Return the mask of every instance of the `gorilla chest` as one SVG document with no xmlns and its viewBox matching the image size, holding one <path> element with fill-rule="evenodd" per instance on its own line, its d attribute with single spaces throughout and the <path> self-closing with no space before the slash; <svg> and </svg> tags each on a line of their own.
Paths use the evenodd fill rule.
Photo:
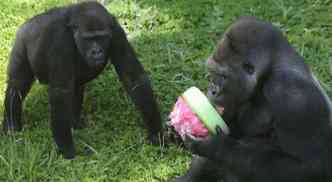
<svg viewBox="0 0 332 182">
<path fill-rule="evenodd" d="M 41 64 L 35 65 L 34 69 L 33 70 L 35 76 L 38 81 L 43 84 L 48 84 L 50 80 L 50 75 L 54 75 L 52 79 L 59 79 L 64 80 L 62 79 L 68 80 L 74 78 L 77 84 L 83 84 L 92 80 L 96 78 L 103 70 L 106 65 L 106 62 L 105 64 L 97 67 L 90 67 L 86 65 L 80 64 L 61 64 L 57 65 L 57 68 L 54 68 L 54 65 Z"/>
<path fill-rule="evenodd" d="M 106 65 L 105 63 L 104 65 L 97 67 L 89 67 L 85 65 L 79 65 L 75 72 L 76 81 L 80 84 L 83 84 L 92 80 L 96 78 L 104 69 Z"/>
<path fill-rule="evenodd" d="M 249 104 L 248 103 L 245 107 L 241 108 L 237 118 L 237 122 L 238 126 L 242 133 L 248 136 L 257 136 L 268 135 L 272 134 L 270 133 L 273 127 L 273 123 L 272 112 L 271 114 L 269 107 L 265 104 L 261 103 L 257 105 Z"/>
</svg>

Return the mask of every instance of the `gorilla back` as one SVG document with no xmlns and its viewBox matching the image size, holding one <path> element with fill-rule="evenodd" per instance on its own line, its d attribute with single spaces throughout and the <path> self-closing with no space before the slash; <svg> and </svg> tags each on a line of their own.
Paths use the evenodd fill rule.
<svg viewBox="0 0 332 182">
<path fill-rule="evenodd" d="M 137 59 L 134 51 L 127 39 L 125 33 L 115 18 L 101 5 L 96 2 L 85 2 L 83 3 L 52 9 L 34 17 L 21 26 L 17 32 L 14 46 L 11 53 L 7 71 L 8 81 L 6 93 L 4 119 L 3 127 L 5 131 L 12 130 L 18 131 L 22 129 L 21 119 L 22 103 L 35 79 L 44 84 L 48 84 L 49 99 L 51 115 L 51 125 L 54 139 L 57 145 L 66 158 L 74 158 L 75 152 L 70 127 L 78 127 L 82 124 L 80 118 L 85 83 L 95 78 L 103 69 L 110 59 L 128 93 L 141 113 L 149 130 L 149 140 L 154 143 L 158 141 L 158 136 L 161 131 L 161 119 L 148 78 L 142 66 Z"/>
</svg>

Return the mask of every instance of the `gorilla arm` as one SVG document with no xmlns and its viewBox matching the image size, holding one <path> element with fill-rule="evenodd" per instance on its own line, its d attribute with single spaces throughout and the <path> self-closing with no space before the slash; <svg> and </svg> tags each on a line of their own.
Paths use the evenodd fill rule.
<svg viewBox="0 0 332 182">
<path fill-rule="evenodd" d="M 205 142 L 196 142 L 191 141 L 192 143 L 190 148 L 194 153 L 207 158 L 212 161 L 215 161 L 222 168 L 226 167 L 232 170 L 232 173 L 239 178 L 249 177 L 247 181 L 262 181 L 281 182 L 279 181 L 288 182 L 302 182 L 307 180 L 309 181 L 315 179 L 321 181 L 316 177 L 312 173 L 313 168 L 310 168 L 310 164 L 301 161 L 285 153 L 278 148 L 264 143 L 260 143 L 256 141 L 251 141 L 242 139 L 237 141 L 227 136 L 222 136 L 218 135 Z M 217 146 L 216 148 L 212 146 Z"/>
<path fill-rule="evenodd" d="M 301 181 L 324 181 L 322 171 L 324 171 L 322 162 L 327 155 L 327 150 L 324 149 L 326 143 L 325 128 L 328 128 L 327 115 L 325 107 L 319 92 L 313 87 L 311 83 L 290 73 L 284 73 L 280 72 L 273 76 L 264 87 L 264 94 L 268 101 L 272 111 L 274 120 L 273 127 L 276 137 L 275 141 L 271 141 L 270 143 L 262 142 L 258 139 L 242 139 L 236 140 L 228 136 L 217 135 L 206 141 L 199 142 L 189 139 L 189 145 L 193 152 L 201 156 L 206 157 L 212 161 L 216 161 L 221 165 L 232 169 L 237 176 L 244 177 L 248 176 L 252 181 L 288 181 L 292 182 Z"/>
<path fill-rule="evenodd" d="M 123 85 L 137 107 L 141 112 L 148 128 L 149 132 L 149 138 L 152 143 L 156 144 L 159 140 L 158 136 L 161 131 L 162 127 L 161 123 L 161 119 L 157 104 L 155 100 L 148 76 L 146 74 L 142 66 L 136 57 L 133 49 L 127 40 L 126 35 L 124 31 L 117 22 L 115 22 L 112 33 L 110 55 L 112 63 L 115 67 L 116 71 L 118 74 Z"/>
<path fill-rule="evenodd" d="M 48 93 L 50 106 L 51 126 L 54 139 L 60 151 L 67 160 L 75 157 L 75 151 L 71 128 L 74 119 L 73 102 L 75 78 L 75 58 L 73 52 L 76 52 L 73 38 L 69 29 L 61 29 L 63 30 L 53 29 L 51 25 L 45 32 L 46 32 L 39 51 L 39 57 L 45 57 L 47 61 L 49 87 L 48 88 Z M 48 36 L 47 32 L 53 32 L 52 36 Z M 53 42 L 47 47 L 48 42 Z M 53 26 L 56 26 L 55 22 Z M 61 41 L 66 40 L 68 41 Z"/>
</svg>

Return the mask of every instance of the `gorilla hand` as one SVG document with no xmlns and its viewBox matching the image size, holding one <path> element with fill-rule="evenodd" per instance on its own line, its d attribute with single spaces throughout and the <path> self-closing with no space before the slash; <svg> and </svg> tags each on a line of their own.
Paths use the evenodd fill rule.
<svg viewBox="0 0 332 182">
<path fill-rule="evenodd" d="M 188 135 L 186 135 L 184 142 L 186 146 L 192 153 L 203 157 L 207 157 L 211 159 L 216 159 L 216 157 L 212 157 L 217 155 L 219 155 L 217 156 L 224 154 L 222 153 L 226 153 L 222 150 L 229 147 L 231 147 L 234 142 L 231 138 L 224 134 L 221 128 L 217 126 L 217 133 L 216 135 L 210 136 L 206 139 L 202 139 L 198 140 Z M 218 149 L 216 150 L 215 146 L 218 146 Z"/>
</svg>

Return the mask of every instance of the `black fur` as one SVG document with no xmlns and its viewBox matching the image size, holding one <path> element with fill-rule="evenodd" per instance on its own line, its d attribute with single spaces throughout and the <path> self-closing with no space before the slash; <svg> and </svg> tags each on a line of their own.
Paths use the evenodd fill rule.
<svg viewBox="0 0 332 182">
<path fill-rule="evenodd" d="M 174 180 L 173 182 L 289 182 L 332 182 L 332 156 L 331 102 L 301 57 L 291 46 L 279 30 L 269 23 L 258 20 L 252 17 L 243 17 L 232 25 L 228 30 L 213 56 L 208 61 L 207 66 L 212 78 L 208 96 L 216 106 L 223 106 L 225 110 L 223 117 L 231 129 L 231 134 L 227 136 L 220 133 L 204 141 L 197 141 L 187 138 L 186 143 L 194 153 L 200 155 L 195 157 L 187 174 Z"/>
<path fill-rule="evenodd" d="M 17 32 L 15 44 L 12 50 L 8 67 L 8 84 L 6 92 L 4 122 L 3 126 L 5 131 L 22 129 L 21 119 L 22 103 L 35 79 L 44 84 L 48 84 L 49 99 L 51 114 L 51 125 L 55 142 L 66 159 L 75 157 L 75 151 L 70 127 L 80 125 L 81 111 L 85 83 L 97 77 L 101 72 L 110 59 L 127 91 L 142 114 L 149 131 L 149 139 L 155 143 L 159 141 L 158 137 L 161 131 L 161 120 L 157 105 L 155 101 L 148 77 L 138 60 L 133 49 L 127 40 L 126 35 L 114 16 L 108 13 L 103 6 L 95 2 L 85 2 L 79 4 L 56 8 L 34 17 L 21 26 Z"/>
</svg>

